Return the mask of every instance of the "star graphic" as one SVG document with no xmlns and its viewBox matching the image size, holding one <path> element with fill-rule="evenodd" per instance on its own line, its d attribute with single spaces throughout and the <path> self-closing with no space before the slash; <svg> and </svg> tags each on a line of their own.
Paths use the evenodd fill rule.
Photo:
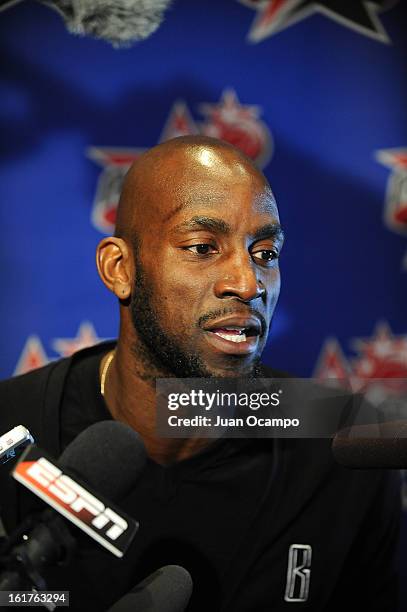
<svg viewBox="0 0 407 612">
<path fill-rule="evenodd" d="M 175 102 L 171 110 L 162 132 L 160 139 L 161 142 L 180 136 L 198 134 L 198 129 L 189 111 L 187 105 L 182 101 L 180 100 Z"/>
<path fill-rule="evenodd" d="M 98 147 L 90 146 L 86 152 L 88 157 L 103 167 L 110 167 L 112 166 L 125 168 L 127 170 L 131 165 L 146 149 L 144 148 L 124 148 Z"/>
<path fill-rule="evenodd" d="M 272 137 L 267 127 L 260 119 L 261 109 L 255 105 L 242 105 L 233 89 L 224 90 L 218 103 L 204 103 L 200 105 L 199 110 L 206 117 L 206 121 L 201 125 L 201 134 L 221 139 L 239 148 L 261 168 L 264 168 L 271 158 L 273 147 Z"/>
<path fill-rule="evenodd" d="M 320 13 L 326 17 L 334 20 L 344 26 L 352 29 L 359 33 L 388 44 L 390 40 L 379 18 L 378 13 L 389 8 L 398 2 L 395 0 L 391 2 L 383 0 L 355 0 L 349 1 L 339 0 L 239 0 L 244 4 L 258 11 L 249 33 L 249 41 L 256 43 L 294 24 L 311 16 L 316 13 Z"/>
<path fill-rule="evenodd" d="M 346 380 L 349 376 L 350 368 L 345 356 L 338 342 L 335 338 L 328 338 L 325 341 L 323 346 L 314 371 L 313 377 L 319 380 L 326 380 L 333 379 Z"/>
<path fill-rule="evenodd" d="M 39 337 L 35 335 L 31 335 L 27 339 L 14 371 L 14 375 L 18 375 L 23 374 L 32 370 L 46 365 L 49 361 Z"/>
<path fill-rule="evenodd" d="M 76 337 L 72 338 L 58 338 L 53 341 L 52 345 L 55 351 L 63 357 L 67 357 L 80 350 L 94 345 L 105 340 L 104 338 L 99 338 L 96 333 L 92 323 L 86 321 L 81 323 Z"/>
<path fill-rule="evenodd" d="M 354 374 L 361 379 L 372 378 L 407 378 L 407 335 L 394 336 L 387 322 L 379 322 L 376 327 L 371 338 L 357 338 L 353 340 L 352 345 L 355 350 L 359 353 L 358 357 L 352 360 L 352 369 Z"/>
<path fill-rule="evenodd" d="M 221 119 L 226 122 L 230 123 L 242 119 L 258 119 L 260 115 L 260 110 L 258 106 L 254 105 L 242 105 L 239 100 L 234 90 L 230 89 L 224 90 L 218 103 L 202 103 L 199 108 L 202 114 L 214 121 Z M 204 124 L 202 131 L 205 134 L 207 128 Z"/>
</svg>

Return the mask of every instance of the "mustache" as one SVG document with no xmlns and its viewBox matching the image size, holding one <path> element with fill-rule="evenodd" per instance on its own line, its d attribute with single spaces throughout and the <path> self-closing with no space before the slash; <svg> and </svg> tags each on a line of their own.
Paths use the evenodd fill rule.
<svg viewBox="0 0 407 612">
<path fill-rule="evenodd" d="M 262 337 L 267 331 L 268 326 L 265 318 L 263 314 L 257 310 L 253 308 L 238 309 L 234 308 L 225 308 L 211 311 L 202 315 L 198 318 L 197 325 L 198 327 L 202 327 L 206 323 L 224 316 L 231 315 L 238 315 L 242 316 L 255 315 L 259 320 L 261 324 L 262 333 Z"/>
</svg>

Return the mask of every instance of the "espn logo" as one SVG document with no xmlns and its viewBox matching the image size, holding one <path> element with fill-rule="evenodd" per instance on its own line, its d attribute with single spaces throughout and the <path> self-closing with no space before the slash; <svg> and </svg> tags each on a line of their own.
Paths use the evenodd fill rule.
<svg viewBox="0 0 407 612">
<path fill-rule="evenodd" d="M 44 456 L 44 454 L 38 447 L 32 446 L 22 458 L 12 473 L 14 478 L 33 492 L 60 513 L 117 556 L 122 557 L 133 537 L 138 527 L 136 522 L 116 508 L 112 509 L 112 504 L 102 499 L 66 474 L 56 465 Z"/>
</svg>

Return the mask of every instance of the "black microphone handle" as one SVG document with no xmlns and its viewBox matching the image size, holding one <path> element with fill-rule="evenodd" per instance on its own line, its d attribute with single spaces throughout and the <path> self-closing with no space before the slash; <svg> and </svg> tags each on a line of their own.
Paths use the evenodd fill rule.
<svg viewBox="0 0 407 612">
<path fill-rule="evenodd" d="M 376 423 L 356 425 L 342 429 L 333 438 L 332 447 L 333 455 L 337 463 L 345 467 L 359 469 L 407 469 L 407 419 L 382 423 Z"/>
<path fill-rule="evenodd" d="M 31 586 L 29 589 L 26 581 L 22 577 L 19 572 L 15 571 L 6 571 L 0 575 L 0 591 L 28 590 L 31 590 Z"/>
<path fill-rule="evenodd" d="M 23 584 L 28 588 L 33 584 L 40 590 L 44 590 L 47 586 L 41 576 L 41 572 L 48 567 L 58 563 L 62 564 L 70 560 L 76 547 L 76 542 L 63 520 L 50 509 L 46 509 L 41 516 L 41 523 L 29 532 L 28 539 L 22 543 L 12 548 L 8 555 L 7 570 L 0 577 L 1 590 L 23 590 Z M 20 585 L 7 588 L 3 583 L 11 585 L 17 582 L 16 573 L 20 581 Z"/>
</svg>

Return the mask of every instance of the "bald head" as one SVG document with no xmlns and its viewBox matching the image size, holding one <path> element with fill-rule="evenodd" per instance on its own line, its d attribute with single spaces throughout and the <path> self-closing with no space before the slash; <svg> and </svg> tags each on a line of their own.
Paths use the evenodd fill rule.
<svg viewBox="0 0 407 612">
<path fill-rule="evenodd" d="M 182 136 L 162 143 L 143 153 L 134 163 L 126 175 L 117 212 L 116 235 L 128 239 L 136 237 L 140 240 L 145 229 L 153 230 L 157 222 L 167 220 L 183 207 L 191 206 L 195 203 L 211 205 L 219 202 L 220 197 L 227 202 L 227 186 L 230 181 L 253 181 L 263 185 L 269 191 L 270 199 L 274 200 L 268 183 L 264 176 L 249 158 L 242 152 L 226 142 L 203 136 Z M 204 181 L 205 188 L 201 189 Z"/>
</svg>

